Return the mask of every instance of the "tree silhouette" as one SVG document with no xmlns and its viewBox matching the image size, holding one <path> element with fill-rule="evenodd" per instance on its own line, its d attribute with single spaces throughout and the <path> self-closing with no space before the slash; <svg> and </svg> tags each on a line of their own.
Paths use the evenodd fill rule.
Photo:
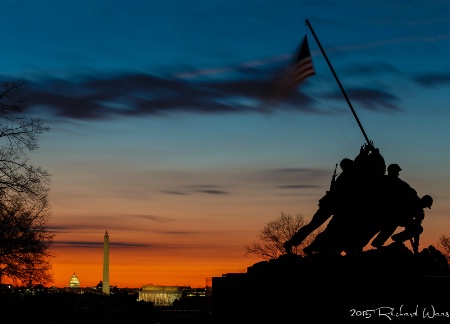
<svg viewBox="0 0 450 324">
<path fill-rule="evenodd" d="M 26 84 L 24 80 L 16 80 L 4 83 L 0 89 L 0 194 L 5 195 L 17 193 L 32 199 L 40 199 L 48 190 L 50 179 L 49 173 L 38 166 L 33 165 L 27 156 L 27 152 L 32 151 L 38 148 L 38 135 L 49 130 L 42 121 L 36 118 L 30 118 L 23 116 L 24 103 L 22 97 L 25 90 Z"/>
<path fill-rule="evenodd" d="M 54 235 L 47 230 L 47 225 L 51 215 L 49 206 L 45 198 L 25 201 L 18 193 L 13 197 L 9 197 L 9 200 L 2 200 L 0 204 L 0 282 L 2 277 L 8 278 L 15 283 L 30 285 L 34 282 L 45 284 L 52 281 L 51 266 L 49 260 L 53 256 L 49 251 Z"/>
<path fill-rule="evenodd" d="M 24 116 L 23 112 L 25 107 L 23 97 L 27 83 L 23 80 L 14 80 L 3 84 L 0 88 L 0 282 L 5 277 L 15 282 L 29 283 L 33 281 L 47 282 L 51 279 L 49 257 L 51 257 L 49 249 L 53 236 L 47 229 L 47 224 L 51 215 L 48 200 L 50 177 L 49 173 L 38 166 L 33 165 L 26 154 L 38 148 L 38 138 L 40 134 L 49 130 L 40 119 Z"/>
<path fill-rule="evenodd" d="M 437 245 L 438 250 L 440 250 L 442 254 L 446 257 L 449 262 L 450 262 L 450 236 L 442 235 L 439 238 Z"/>
<path fill-rule="evenodd" d="M 297 232 L 300 227 L 304 226 L 306 222 L 303 215 L 297 213 L 295 216 L 281 212 L 279 217 L 276 219 L 267 223 L 258 235 L 258 239 L 245 247 L 246 255 L 254 254 L 260 257 L 264 260 L 276 259 L 281 255 L 286 253 L 283 244 L 293 236 Z M 300 245 L 293 247 L 292 252 L 298 255 L 304 255 L 302 249 L 311 243 L 317 235 L 322 231 L 322 227 L 321 227 L 315 231 L 305 240 Z"/>
</svg>

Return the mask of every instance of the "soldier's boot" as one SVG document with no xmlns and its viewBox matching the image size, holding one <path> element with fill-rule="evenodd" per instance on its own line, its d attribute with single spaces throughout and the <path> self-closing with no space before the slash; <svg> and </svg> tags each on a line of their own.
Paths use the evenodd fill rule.
<svg viewBox="0 0 450 324">
<path fill-rule="evenodd" d="M 293 253 L 292 250 L 293 245 L 292 244 L 290 240 L 286 241 L 283 245 L 286 253 L 289 254 Z"/>
<path fill-rule="evenodd" d="M 398 233 L 391 236 L 391 239 L 395 242 L 399 242 L 397 243 L 404 242 L 412 237 L 411 237 L 411 235 L 405 231 Z"/>
<path fill-rule="evenodd" d="M 310 245 L 308 246 L 304 248 L 303 247 L 303 252 L 307 255 L 312 255 L 314 252 L 313 247 Z"/>
<path fill-rule="evenodd" d="M 378 239 L 376 238 L 371 242 L 371 246 L 372 246 L 378 249 L 379 248 L 380 248 L 384 245 L 384 241 L 380 239 L 376 240 Z"/>
</svg>

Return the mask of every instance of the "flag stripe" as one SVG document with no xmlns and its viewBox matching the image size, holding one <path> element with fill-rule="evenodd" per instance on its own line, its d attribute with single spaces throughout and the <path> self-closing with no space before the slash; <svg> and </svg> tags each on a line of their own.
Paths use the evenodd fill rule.
<svg viewBox="0 0 450 324">
<path fill-rule="evenodd" d="M 307 78 L 315 74 L 315 70 L 313 64 L 312 59 L 309 48 L 306 35 L 305 35 L 299 51 L 295 61 L 286 69 L 280 79 L 276 82 L 270 95 L 272 100 L 279 100 L 285 97 L 293 90 L 303 81 Z"/>
<path fill-rule="evenodd" d="M 294 77 L 296 81 L 296 83 L 299 83 L 306 78 L 315 74 L 315 71 L 313 67 L 312 62 L 308 63 L 302 63 L 302 65 L 297 67 L 294 72 Z"/>
<path fill-rule="evenodd" d="M 298 84 L 308 77 L 313 75 L 315 74 L 314 65 L 313 67 L 312 59 L 309 52 L 309 48 L 305 49 L 304 51 L 306 38 L 302 46 L 302 48 L 301 52 L 304 52 L 299 55 L 299 59 L 295 64 L 294 71 L 295 71 L 294 76 L 295 80 L 296 78 L 296 83 Z M 303 54 L 304 55 L 300 57 L 302 55 Z M 307 47 L 307 42 L 306 45 Z"/>
</svg>

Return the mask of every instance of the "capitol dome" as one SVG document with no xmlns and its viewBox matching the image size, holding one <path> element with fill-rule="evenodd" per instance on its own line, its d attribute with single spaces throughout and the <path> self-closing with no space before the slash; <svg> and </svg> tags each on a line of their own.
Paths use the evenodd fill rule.
<svg viewBox="0 0 450 324">
<path fill-rule="evenodd" d="M 80 287 L 80 283 L 75 273 L 74 274 L 71 278 L 69 282 L 69 288 L 78 288 Z"/>
</svg>

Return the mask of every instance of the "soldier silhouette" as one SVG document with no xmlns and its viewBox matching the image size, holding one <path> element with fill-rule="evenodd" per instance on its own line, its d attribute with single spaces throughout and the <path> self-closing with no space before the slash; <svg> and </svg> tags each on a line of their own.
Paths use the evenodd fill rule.
<svg viewBox="0 0 450 324">
<path fill-rule="evenodd" d="M 379 249 L 390 237 L 395 242 L 403 242 L 410 239 L 414 253 L 418 253 L 419 240 L 420 234 L 423 232 L 422 221 L 425 215 L 424 209 L 427 208 L 431 209 L 433 202 L 431 195 L 425 195 L 420 198 L 417 194 L 416 190 L 404 181 L 399 178 L 399 173 L 402 169 L 396 164 L 392 164 L 388 166 L 388 172 L 385 178 L 385 189 L 386 209 L 384 213 L 385 217 L 383 217 L 378 225 L 380 230 L 376 237 L 372 240 L 371 245 Z M 393 235 L 398 226 L 404 227 L 403 231 L 397 234 Z"/>
<path fill-rule="evenodd" d="M 289 253 L 292 247 L 301 243 L 312 231 L 316 229 L 332 216 L 325 230 L 317 236 L 311 244 L 303 250 L 307 254 L 320 251 L 334 254 L 343 251 L 350 253 L 362 250 L 361 242 L 362 238 L 355 235 L 357 231 L 370 225 L 365 218 L 370 219 L 375 217 L 377 209 L 373 207 L 381 184 L 381 180 L 384 175 L 386 168 L 384 159 L 378 150 L 370 142 L 361 147 L 358 155 L 345 171 L 346 165 L 350 159 L 343 159 L 341 163 L 344 168 L 342 174 L 338 177 L 331 193 L 331 207 L 322 213 L 321 206 L 316 213 L 310 223 L 301 228 L 292 238 L 285 243 L 285 250 Z"/>
<path fill-rule="evenodd" d="M 411 187 L 408 183 L 401 179 L 399 174 L 402 170 L 398 164 L 390 164 L 387 169 L 387 173 L 383 180 L 383 197 L 382 195 L 384 209 L 377 228 L 384 228 L 385 230 L 379 233 L 376 238 L 371 242 L 372 246 L 377 247 L 381 246 L 392 234 L 385 228 L 394 226 L 403 215 L 412 213 L 420 204 L 420 198 L 418 195 L 416 190 Z"/>
<path fill-rule="evenodd" d="M 424 195 L 420 200 L 419 204 L 408 218 L 401 219 L 397 225 L 405 227 L 403 231 L 398 233 L 391 236 L 391 239 L 395 242 L 403 242 L 409 239 L 412 245 L 414 253 L 419 253 L 418 249 L 419 245 L 420 235 L 423 231 L 422 222 L 425 216 L 424 208 L 429 208 L 430 210 L 433 203 L 433 198 L 429 195 Z"/>
<path fill-rule="evenodd" d="M 395 163 L 388 166 L 388 174 L 384 176 L 379 189 L 381 194 L 377 195 L 374 199 L 378 199 L 373 206 L 378 206 L 382 208 L 374 208 L 372 212 L 367 211 L 363 217 L 355 218 L 349 218 L 347 214 L 342 215 L 338 214 L 333 216 L 325 230 L 308 246 L 303 250 L 307 253 L 319 252 L 334 254 L 344 252 L 351 254 L 361 252 L 375 235 L 371 245 L 378 248 L 384 245 L 389 237 L 395 242 L 400 243 L 410 240 L 414 253 L 418 253 L 420 235 L 423 231 L 422 222 L 425 216 L 424 209 L 432 207 L 433 199 L 429 194 L 420 198 L 412 187 L 399 178 L 400 167 Z M 403 231 L 393 235 L 398 227 L 404 227 Z"/>
<path fill-rule="evenodd" d="M 292 238 L 285 242 L 284 246 L 286 253 L 292 253 L 292 247 L 300 245 L 313 231 L 318 229 L 322 225 L 334 214 L 338 208 L 338 204 L 340 204 L 340 200 L 346 196 L 346 192 L 353 179 L 353 160 L 347 158 L 343 158 L 340 163 L 341 173 L 337 175 L 335 170 L 331 182 L 330 189 L 319 201 L 318 205 L 319 207 L 309 223 L 303 226 L 294 234 Z"/>
</svg>

